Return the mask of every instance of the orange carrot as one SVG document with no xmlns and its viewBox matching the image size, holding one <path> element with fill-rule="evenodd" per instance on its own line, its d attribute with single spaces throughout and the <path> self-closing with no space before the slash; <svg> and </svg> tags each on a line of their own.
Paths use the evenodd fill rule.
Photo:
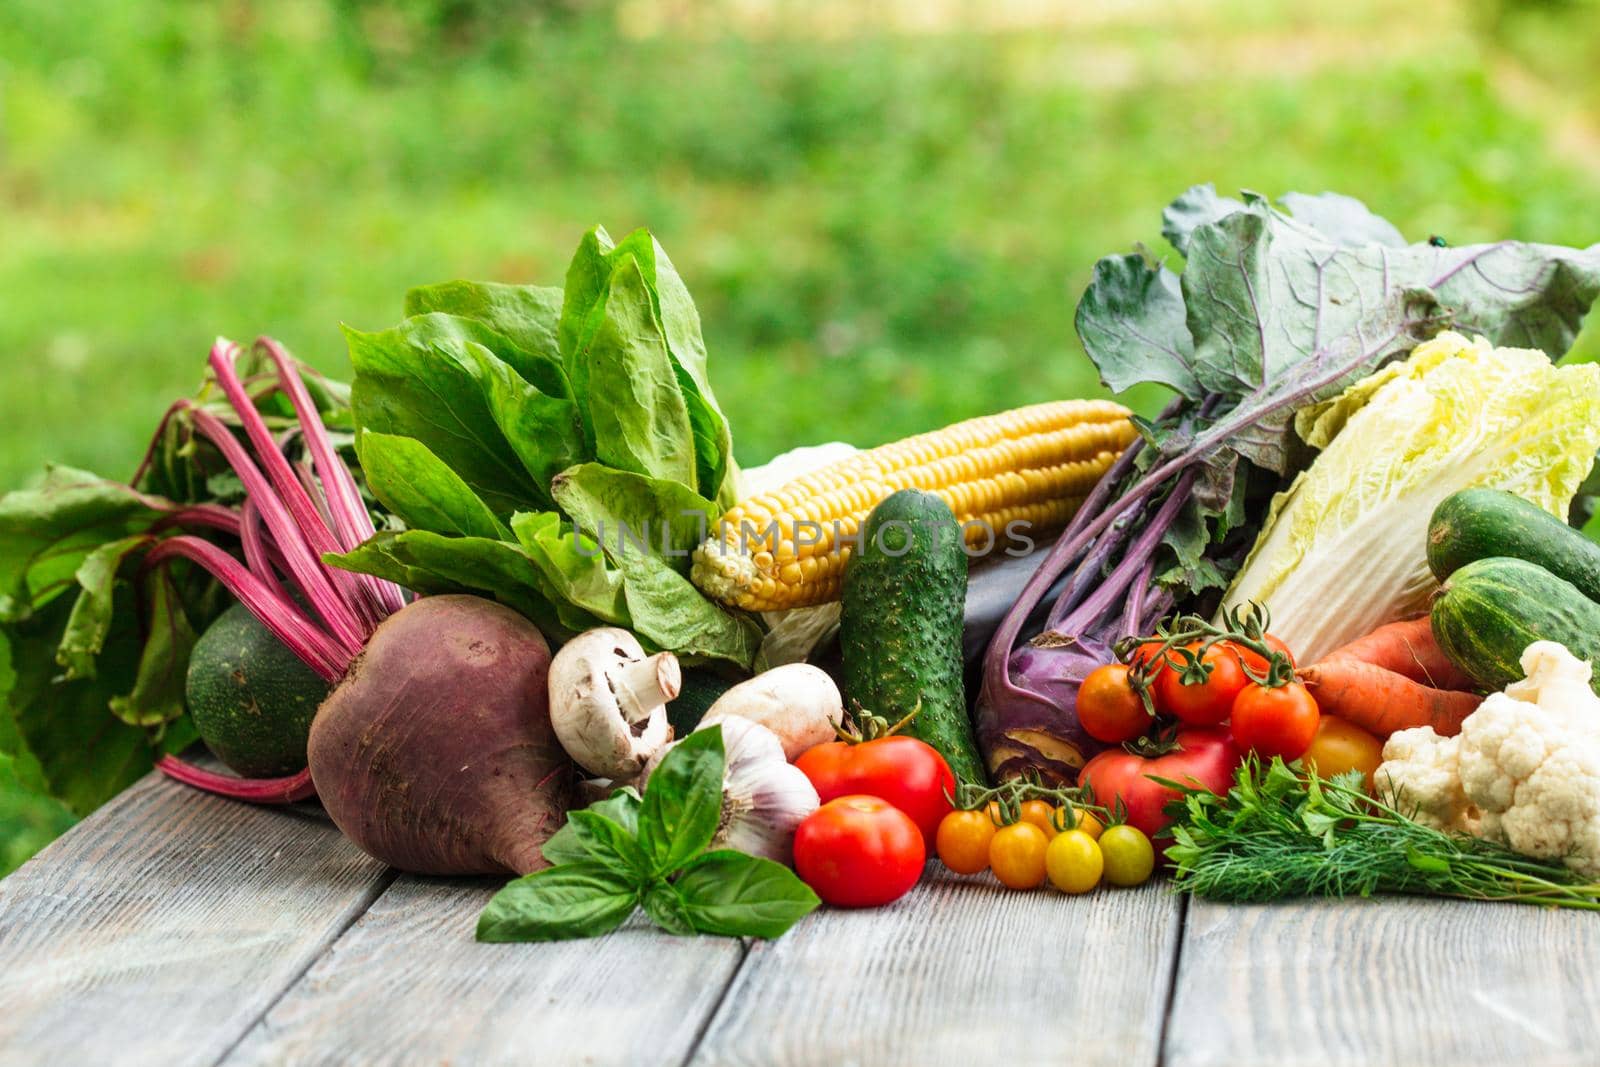
<svg viewBox="0 0 1600 1067">
<path fill-rule="evenodd" d="M 1333 655 L 1320 663 L 1297 670 L 1297 678 L 1309 689 L 1321 712 L 1339 716 L 1383 738 L 1399 730 L 1430 725 L 1441 736 L 1454 736 L 1460 732 L 1462 721 L 1476 709 L 1483 698 L 1475 693 L 1431 687 L 1379 665 L 1346 656 Z"/>
<path fill-rule="evenodd" d="M 1428 616 L 1386 624 L 1327 655 L 1324 660 L 1351 659 L 1378 666 L 1430 687 L 1465 691 L 1475 688 L 1474 683 L 1444 655 L 1435 641 Z"/>
</svg>

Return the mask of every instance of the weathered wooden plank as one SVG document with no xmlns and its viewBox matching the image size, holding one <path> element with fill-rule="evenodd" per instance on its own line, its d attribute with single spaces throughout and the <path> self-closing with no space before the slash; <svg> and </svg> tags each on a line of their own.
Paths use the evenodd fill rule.
<svg viewBox="0 0 1600 1067">
<path fill-rule="evenodd" d="M 1600 1046 L 1600 920 L 1595 915 L 1516 906 L 1419 899 L 1386 899 L 1231 906 L 1193 902 L 1188 913 L 1164 1055 L 1170 1067 L 1340 1065 L 1547 1067 L 1594 1063 Z"/>
<path fill-rule="evenodd" d="M 960 879 L 931 864 L 928 879 L 912 894 L 888 909 L 820 912 L 774 943 L 755 943 L 690 1063 L 844 1067 L 852 1064 L 969 1067 L 980 1063 L 1138 1066 L 1155 1063 L 1177 937 L 1179 901 L 1159 885 L 1070 897 L 1048 890 L 1015 893 L 988 879 Z"/>
<path fill-rule="evenodd" d="M 687 1054 L 745 953 L 741 941 L 719 938 L 673 938 L 655 931 L 638 916 L 620 931 L 599 939 L 543 944 L 479 944 L 472 939 L 478 914 L 496 887 L 488 881 L 426 880 L 402 876 L 273 1009 L 225 1064 L 431 1064 L 476 1065 L 677 1063 Z"/>
<path fill-rule="evenodd" d="M 0 1062 L 7 1065 L 96 1063 L 181 1065 L 214 1063 L 382 889 L 391 875 L 352 845 L 318 812 L 263 808 L 207 796 L 152 774 L 99 810 L 0 884 Z"/>
</svg>

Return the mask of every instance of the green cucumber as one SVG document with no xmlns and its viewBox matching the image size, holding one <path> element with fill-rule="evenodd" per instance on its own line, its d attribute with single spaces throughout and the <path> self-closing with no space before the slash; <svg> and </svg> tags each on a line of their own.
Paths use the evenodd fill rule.
<svg viewBox="0 0 1600 1067">
<path fill-rule="evenodd" d="M 912 488 L 893 493 L 872 511 L 861 530 L 861 540 L 846 564 L 842 582 L 841 646 L 845 697 L 849 705 L 895 722 L 921 707 L 905 731 L 938 749 L 960 781 L 983 783 L 985 778 L 967 708 L 963 677 L 962 636 L 968 564 L 960 526 L 948 506 L 939 497 Z"/>
<path fill-rule="evenodd" d="M 680 691 L 677 696 L 667 704 L 667 715 L 676 737 L 682 738 L 692 731 L 712 705 L 721 695 L 738 683 L 739 679 L 731 679 L 719 672 L 703 667 L 687 667 L 682 670 Z"/>
<path fill-rule="evenodd" d="M 195 643 L 186 675 L 186 702 L 197 729 L 210 750 L 230 768 L 244 777 L 276 777 L 297 773 L 307 766 L 307 743 L 312 719 L 330 687 L 274 636 L 241 604 L 235 604 L 219 616 Z"/>
<path fill-rule="evenodd" d="M 1470 562 L 1449 576 L 1431 610 L 1431 628 L 1439 647 L 1453 663 L 1486 690 L 1497 691 L 1525 676 L 1519 661 L 1529 644 L 1542 640 L 1560 642 L 1577 658 L 1600 664 L 1600 605 L 1586 597 L 1575 585 L 1534 563 L 1509 557 L 1491 557 Z"/>
<path fill-rule="evenodd" d="M 1511 493 L 1487 489 L 1468 489 L 1451 494 L 1437 506 L 1430 521 L 1426 551 L 1429 565 L 1435 577 L 1442 581 L 1467 564 L 1488 557 L 1513 557 L 1534 563 L 1577 587 L 1586 597 L 1600 602 L 1600 546 L 1555 516 Z"/>
</svg>

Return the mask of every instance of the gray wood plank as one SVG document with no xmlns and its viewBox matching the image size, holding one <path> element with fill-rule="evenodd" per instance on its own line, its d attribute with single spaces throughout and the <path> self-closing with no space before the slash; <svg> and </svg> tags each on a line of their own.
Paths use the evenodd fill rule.
<svg viewBox="0 0 1600 1067">
<path fill-rule="evenodd" d="M 1188 913 L 1164 1055 L 1170 1067 L 1394 1065 L 1412 1067 L 1520 1064 L 1529 1067 L 1595 1063 L 1600 1047 L 1600 916 L 1512 905 L 1392 898 L 1380 900 L 1294 902 L 1255 907 L 1192 902 Z"/>
<path fill-rule="evenodd" d="M 1159 885 L 1071 897 L 1046 889 L 1023 893 L 1004 889 L 989 877 L 962 879 L 933 864 L 920 888 L 887 909 L 822 912 L 809 918 L 777 942 L 755 942 L 691 1062 L 696 1065 L 772 1064 L 841 1067 L 853 1064 L 969 1067 L 986 1063 L 1135 1067 L 1155 1063 L 1177 937 L 1179 901 Z"/>
<path fill-rule="evenodd" d="M 388 871 L 353 846 L 318 812 L 262 808 L 208 796 L 152 774 L 99 810 L 0 883 L 0 1065 L 100 1063 L 180 1065 L 213 1063 L 245 1033 L 269 1006 L 373 899 L 390 879 Z"/>
<path fill-rule="evenodd" d="M 527 1065 L 679 1063 L 689 1051 L 745 953 L 740 941 L 720 938 L 674 938 L 652 930 L 637 916 L 623 929 L 599 939 L 543 944 L 478 944 L 473 938 L 477 916 L 497 886 L 486 881 L 428 880 L 402 876 L 273 1009 L 225 1062 L 229 1065 L 380 1064 Z"/>
</svg>

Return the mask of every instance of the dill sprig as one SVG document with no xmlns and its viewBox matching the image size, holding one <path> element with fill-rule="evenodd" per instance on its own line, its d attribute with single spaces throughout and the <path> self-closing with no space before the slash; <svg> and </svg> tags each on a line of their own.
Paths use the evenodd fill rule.
<svg viewBox="0 0 1600 1067">
<path fill-rule="evenodd" d="M 1600 910 L 1600 884 L 1588 882 L 1560 863 L 1530 859 L 1492 841 L 1424 826 L 1404 813 L 1364 794 L 1359 771 L 1324 780 L 1291 768 L 1275 757 L 1268 766 L 1251 756 L 1238 769 L 1235 783 L 1225 796 L 1169 782 L 1183 792 L 1181 817 L 1171 828 L 1173 842 L 1166 850 L 1178 889 L 1210 899 L 1248 903 L 1307 896 L 1346 897 L 1390 893 L 1507 901 Z"/>
</svg>

